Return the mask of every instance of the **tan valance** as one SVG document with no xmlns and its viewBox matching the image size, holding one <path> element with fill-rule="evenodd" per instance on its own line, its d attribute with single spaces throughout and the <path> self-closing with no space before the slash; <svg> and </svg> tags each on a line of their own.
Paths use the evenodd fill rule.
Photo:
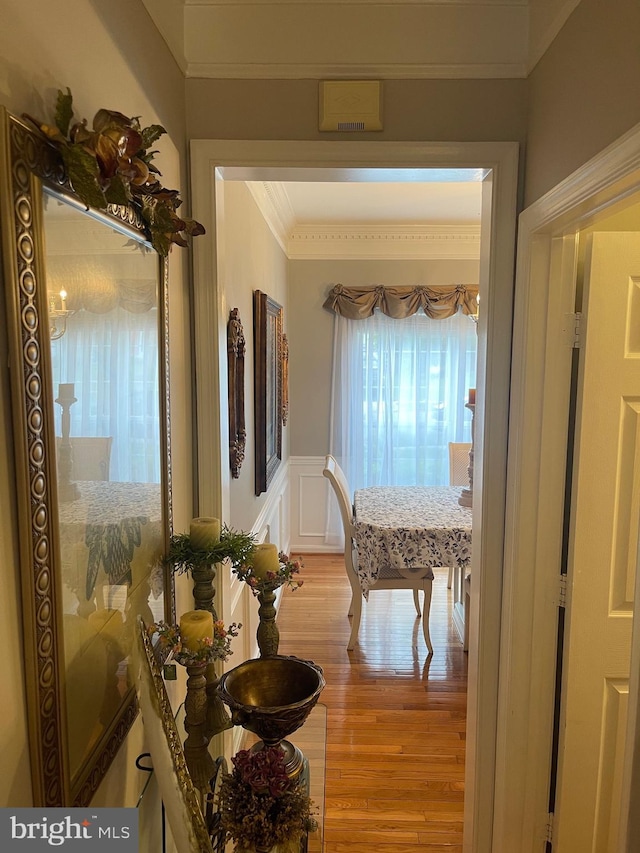
<svg viewBox="0 0 640 853">
<path fill-rule="evenodd" d="M 394 319 L 402 319 L 412 315 L 422 308 L 427 316 L 433 319 L 443 319 L 453 316 L 460 308 L 465 315 L 477 314 L 478 285 L 455 285 L 386 287 L 381 285 L 370 287 L 346 287 L 338 283 L 331 289 L 323 307 L 328 310 L 349 319 L 360 320 L 371 316 L 376 308 Z"/>
</svg>

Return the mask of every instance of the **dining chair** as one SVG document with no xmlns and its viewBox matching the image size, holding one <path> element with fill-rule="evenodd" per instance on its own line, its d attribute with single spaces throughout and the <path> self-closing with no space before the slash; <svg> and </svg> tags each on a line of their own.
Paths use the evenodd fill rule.
<svg viewBox="0 0 640 853">
<path fill-rule="evenodd" d="M 110 477 L 110 460 L 113 436 L 74 436 L 69 439 L 71 446 L 72 458 L 71 481 L 108 481 Z M 58 451 L 62 440 L 57 435 L 56 444 Z"/>
<path fill-rule="evenodd" d="M 361 618 L 363 594 L 357 571 L 357 548 L 355 538 L 354 515 L 351 493 L 346 476 L 334 457 L 327 454 L 323 474 L 330 482 L 338 503 L 345 536 L 345 566 L 352 593 L 348 615 L 352 617 L 351 633 L 347 646 L 347 650 L 352 650 L 357 642 Z M 429 652 L 433 652 L 429 629 L 429 619 L 432 591 L 432 579 L 424 577 L 407 578 L 399 573 L 392 566 L 382 566 L 378 580 L 370 588 L 370 592 L 381 589 L 412 589 L 417 616 L 421 616 L 419 593 L 421 589 L 424 593 L 422 619 L 424 639 Z"/>
</svg>

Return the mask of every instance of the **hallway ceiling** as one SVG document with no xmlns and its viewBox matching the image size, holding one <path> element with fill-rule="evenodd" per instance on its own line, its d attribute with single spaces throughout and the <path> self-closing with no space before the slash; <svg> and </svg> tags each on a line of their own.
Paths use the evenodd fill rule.
<svg viewBox="0 0 640 853">
<path fill-rule="evenodd" d="M 187 78 L 362 79 L 525 78 L 580 0 L 362 0 L 159 0 L 142 1 Z"/>
</svg>

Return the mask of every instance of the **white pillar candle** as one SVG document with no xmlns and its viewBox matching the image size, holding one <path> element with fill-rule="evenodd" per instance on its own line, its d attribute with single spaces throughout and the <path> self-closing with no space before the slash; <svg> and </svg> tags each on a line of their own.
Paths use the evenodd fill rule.
<svg viewBox="0 0 640 853">
<path fill-rule="evenodd" d="M 253 570 L 253 575 L 257 578 L 261 580 L 265 579 L 268 572 L 277 573 L 279 566 L 278 551 L 275 544 L 267 543 L 263 543 L 257 545 L 251 559 Z"/>
<path fill-rule="evenodd" d="M 183 614 L 180 619 L 180 633 L 183 646 L 194 652 L 199 651 L 202 647 L 202 640 L 213 638 L 213 617 L 211 612 L 203 610 L 193 610 Z"/>
<path fill-rule="evenodd" d="M 201 517 L 192 519 L 190 526 L 190 541 L 192 548 L 200 550 L 211 550 L 220 540 L 220 535 L 221 527 L 220 520 L 216 518 Z"/>
</svg>

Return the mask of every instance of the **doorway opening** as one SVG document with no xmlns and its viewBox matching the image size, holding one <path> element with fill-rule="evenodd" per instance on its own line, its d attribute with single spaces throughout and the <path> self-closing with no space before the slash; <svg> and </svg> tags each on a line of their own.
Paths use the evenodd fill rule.
<svg viewBox="0 0 640 853">
<path fill-rule="evenodd" d="M 316 143 L 221 141 L 192 142 L 193 212 L 213 236 L 224 219 L 224 180 L 283 181 L 294 178 L 318 181 L 371 180 L 372 170 L 401 170 L 404 180 L 423 169 L 478 169 L 483 174 L 480 286 L 482 305 L 478 327 L 478 398 L 476 442 L 481 451 L 476 455 L 473 571 L 478 580 L 472 587 L 472 619 L 470 627 L 468 733 L 465 820 L 465 846 L 478 851 L 490 851 L 495 755 L 504 517 L 507 421 L 510 360 L 512 280 L 517 172 L 517 147 L 516 143 L 422 144 L 390 143 Z M 207 437 L 207 442 L 199 441 L 199 512 L 225 517 L 230 505 L 223 413 L 217 401 L 226 399 L 220 349 L 212 345 L 211 320 L 215 321 L 221 341 L 228 307 L 224 292 L 224 258 L 212 238 L 204 245 L 194 246 L 194 301 L 197 375 L 198 435 Z M 221 473 L 217 480 L 209 475 L 213 469 Z"/>
</svg>

